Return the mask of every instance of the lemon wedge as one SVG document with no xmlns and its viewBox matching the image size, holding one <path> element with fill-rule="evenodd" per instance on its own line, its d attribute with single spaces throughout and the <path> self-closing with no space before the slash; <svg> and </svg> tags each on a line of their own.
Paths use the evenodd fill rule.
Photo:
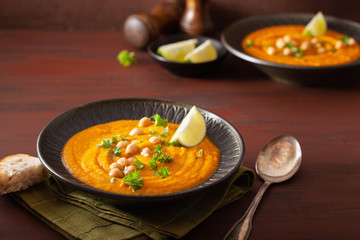
<svg viewBox="0 0 360 240">
<path fill-rule="evenodd" d="M 160 46 L 157 50 L 157 54 L 169 60 L 181 62 L 185 61 L 184 60 L 185 55 L 194 50 L 198 40 L 194 38 L 195 39 L 190 39 L 164 45 Z"/>
<path fill-rule="evenodd" d="M 310 36 L 314 37 L 322 35 L 326 33 L 327 29 L 327 25 L 326 20 L 324 16 L 321 11 L 317 13 L 306 26 L 303 32 L 302 33 L 303 36 Z"/>
<path fill-rule="evenodd" d="M 192 147 L 197 145 L 202 142 L 206 134 L 206 123 L 204 118 L 201 113 L 196 106 L 193 106 L 185 117 L 172 137 L 170 142 L 178 141 L 182 146 L 187 147 Z"/>
<path fill-rule="evenodd" d="M 217 52 L 211 41 L 212 40 L 207 40 L 186 55 L 184 59 L 185 61 L 189 61 L 192 63 L 198 63 L 211 61 L 216 59 L 217 57 Z"/>
</svg>

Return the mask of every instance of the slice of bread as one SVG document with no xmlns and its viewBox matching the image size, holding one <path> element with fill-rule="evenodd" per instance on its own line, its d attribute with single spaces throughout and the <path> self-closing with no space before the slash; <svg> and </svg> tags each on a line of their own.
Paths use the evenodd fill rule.
<svg viewBox="0 0 360 240">
<path fill-rule="evenodd" d="M 48 174 L 45 168 L 42 164 L 38 158 L 25 154 L 14 154 L 6 157 L 0 160 L 0 195 L 21 190 L 25 189 L 47 178 Z"/>
</svg>

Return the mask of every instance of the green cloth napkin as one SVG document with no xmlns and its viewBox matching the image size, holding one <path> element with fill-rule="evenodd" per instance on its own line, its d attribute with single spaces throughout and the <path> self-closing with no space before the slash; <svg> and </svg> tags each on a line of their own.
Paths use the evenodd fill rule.
<svg viewBox="0 0 360 240">
<path fill-rule="evenodd" d="M 63 192 L 57 184 L 55 180 L 51 178 L 26 190 L 10 194 L 13 198 L 26 208 L 53 228 L 69 239 L 158 239 L 181 238 L 203 221 L 216 210 L 242 197 L 252 187 L 255 177 L 254 171 L 245 167 L 240 167 L 234 177 L 228 181 L 226 186 L 202 193 L 195 197 L 175 204 L 163 204 L 154 206 L 122 207 L 113 205 L 96 199 L 85 193 L 76 190 Z"/>
</svg>

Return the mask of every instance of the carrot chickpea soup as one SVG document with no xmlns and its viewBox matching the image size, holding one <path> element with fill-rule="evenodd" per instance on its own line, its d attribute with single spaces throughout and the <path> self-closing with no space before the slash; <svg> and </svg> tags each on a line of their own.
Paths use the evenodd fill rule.
<svg viewBox="0 0 360 240">
<path fill-rule="evenodd" d="M 305 26 L 293 25 L 282 25 L 280 26 L 274 26 L 265 28 L 252 32 L 243 39 L 242 44 L 243 49 L 249 54 L 257 58 L 268 61 L 277 63 L 302 66 L 327 66 L 344 64 L 354 62 L 360 58 L 360 47 L 355 39 L 335 31 L 327 30 L 325 34 L 315 37 L 302 35 Z"/>
<path fill-rule="evenodd" d="M 63 161 L 68 170 L 77 178 L 85 183 L 101 190 L 123 194 L 146 195 L 168 194 L 190 188 L 201 183 L 209 178 L 217 169 L 220 159 L 220 151 L 207 135 L 202 142 L 194 147 L 188 148 L 180 146 L 177 142 L 169 142 L 179 125 L 173 123 L 169 123 L 157 114 L 152 117 L 155 121 L 145 117 L 140 120 L 121 120 L 93 126 L 78 133 L 71 137 L 65 145 L 62 154 Z"/>
</svg>

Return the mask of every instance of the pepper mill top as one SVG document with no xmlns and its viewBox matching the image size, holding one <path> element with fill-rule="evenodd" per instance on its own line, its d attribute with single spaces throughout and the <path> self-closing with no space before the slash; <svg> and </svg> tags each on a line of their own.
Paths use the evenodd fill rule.
<svg viewBox="0 0 360 240">
<path fill-rule="evenodd" d="M 186 6 L 185 11 L 181 19 L 180 24 L 182 30 L 187 33 L 193 35 L 200 35 L 208 33 L 213 30 L 213 24 L 210 18 L 210 0 L 186 0 Z"/>
<path fill-rule="evenodd" d="M 151 41 L 163 32 L 170 31 L 178 28 L 180 20 L 183 14 L 185 8 L 185 4 L 184 0 L 165 0 L 153 8 L 150 14 L 145 13 L 141 13 L 130 15 L 125 21 L 124 26 L 124 30 L 125 36 L 130 43 L 135 47 L 139 48 L 143 48 L 147 46 Z"/>
</svg>

